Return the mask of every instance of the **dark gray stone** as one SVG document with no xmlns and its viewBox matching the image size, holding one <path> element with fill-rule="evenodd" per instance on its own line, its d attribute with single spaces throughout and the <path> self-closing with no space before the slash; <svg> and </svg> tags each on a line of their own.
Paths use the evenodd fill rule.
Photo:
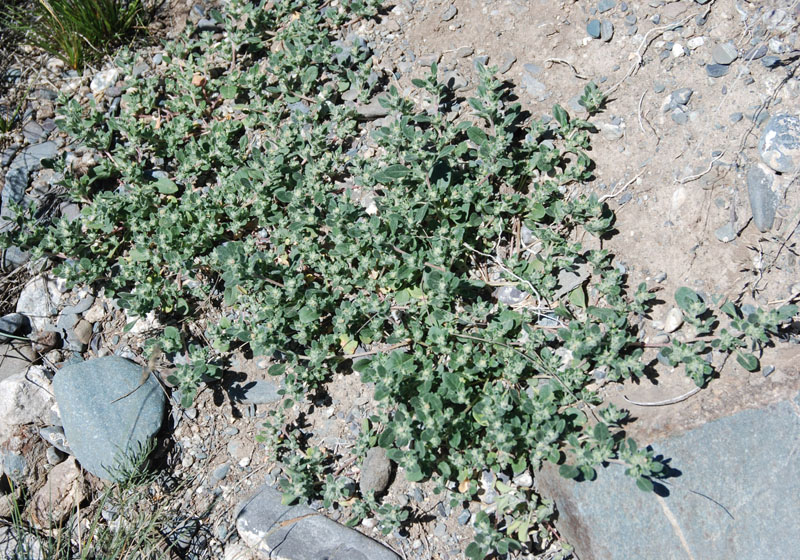
<svg viewBox="0 0 800 560">
<path fill-rule="evenodd" d="M 55 157 L 58 149 L 56 143 L 52 141 L 49 141 L 29 146 L 20 152 L 11 164 L 11 168 L 20 167 L 32 172 L 41 169 L 41 161 L 44 159 L 51 159 Z"/>
<path fill-rule="evenodd" d="M 0 318 L 0 342 L 6 342 L 10 338 L 3 336 L 3 333 L 12 335 L 16 335 L 27 329 L 30 329 L 30 323 L 27 317 L 19 313 L 10 313 Z"/>
<path fill-rule="evenodd" d="M 5 149 L 0 153 L 0 166 L 5 167 L 9 166 L 15 155 L 16 155 L 20 148 L 19 144 L 13 144 Z"/>
<path fill-rule="evenodd" d="M 708 423 L 694 430 L 678 435 L 669 435 L 653 444 L 654 453 L 671 459 L 670 466 L 681 474 L 666 480 L 659 494 L 639 491 L 632 479 L 624 474 L 625 467 L 615 464 L 599 469 L 597 479 L 591 482 L 577 482 L 560 478 L 557 468 L 549 464 L 535 477 L 541 495 L 555 500 L 559 513 L 557 528 L 581 560 L 620 560 L 629 558 L 728 560 L 736 558 L 795 558 L 800 537 L 800 500 L 800 470 L 797 466 L 796 447 L 800 430 L 799 397 L 756 410 L 747 410 Z"/>
<path fill-rule="evenodd" d="M 30 121 L 22 128 L 22 133 L 26 140 L 32 144 L 38 143 L 47 137 L 47 133 L 41 125 L 34 121 Z"/>
<path fill-rule="evenodd" d="M 359 482 L 359 488 L 362 496 L 366 496 L 370 491 L 377 495 L 384 492 L 388 487 L 391 479 L 392 465 L 384 449 L 380 447 L 373 447 L 367 453 L 361 468 L 361 476 Z"/>
<path fill-rule="evenodd" d="M 24 456 L 7 450 L 2 450 L 0 453 L 0 461 L 2 461 L 2 472 L 12 480 L 16 482 L 20 482 L 24 479 L 28 472 L 29 466 L 27 461 Z"/>
<path fill-rule="evenodd" d="M 800 118 L 794 115 L 780 114 L 770 118 L 759 140 L 758 147 L 761 158 L 767 165 L 776 171 L 783 173 L 793 172 L 800 162 Z"/>
<path fill-rule="evenodd" d="M 213 486 L 225 478 L 230 470 L 230 463 L 224 463 L 213 470 L 209 480 L 209 484 Z"/>
<path fill-rule="evenodd" d="M 278 393 L 279 387 L 274 383 L 268 380 L 256 380 L 240 383 L 234 383 L 229 390 L 229 395 L 234 402 L 244 404 L 266 404 L 279 401 L 282 397 Z"/>
<path fill-rule="evenodd" d="M 768 55 L 770 56 L 765 56 L 761 59 L 762 65 L 767 68 L 772 69 L 777 67 L 781 65 L 781 60 L 778 56 Z"/>
<path fill-rule="evenodd" d="M 597 9 L 599 13 L 604 13 L 612 9 L 616 6 L 616 0 L 601 0 L 598 2 Z"/>
<path fill-rule="evenodd" d="M 386 547 L 354 530 L 345 527 L 305 506 L 286 506 L 281 503 L 282 494 L 273 488 L 264 487 L 257 495 L 243 504 L 237 516 L 236 524 L 239 535 L 245 543 L 267 557 L 294 560 L 399 560 L 398 556 Z"/>
<path fill-rule="evenodd" d="M 85 312 L 89 310 L 92 306 L 95 300 L 94 296 L 90 295 L 87 295 L 80 300 L 77 304 L 65 307 L 62 311 L 62 314 L 80 314 Z"/>
<path fill-rule="evenodd" d="M 600 21 L 596 19 L 591 19 L 588 23 L 586 27 L 587 34 L 592 38 L 599 39 L 601 35 L 601 25 Z"/>
<path fill-rule="evenodd" d="M 765 232 L 770 230 L 773 224 L 778 203 L 778 198 L 776 194 L 772 189 L 774 178 L 772 172 L 759 166 L 753 166 L 748 170 L 747 179 L 748 194 L 754 223 L 760 232 Z"/>
<path fill-rule="evenodd" d="M 761 59 L 766 55 L 767 51 L 767 45 L 759 45 L 761 46 L 753 47 L 744 54 L 742 58 L 746 61 Z"/>
<path fill-rule="evenodd" d="M 601 23 L 601 41 L 608 42 L 612 40 L 614 33 L 614 28 L 613 23 L 608 20 L 603 20 Z"/>
<path fill-rule="evenodd" d="M 735 45 L 729 41 L 725 43 L 719 44 L 712 50 L 712 57 L 715 63 L 723 65 L 729 65 L 738 58 L 738 51 Z"/>
<path fill-rule="evenodd" d="M 142 367 L 122 358 L 111 356 L 71 364 L 58 371 L 53 382 L 54 394 L 60 410 L 65 433 L 76 458 L 83 468 L 104 479 L 117 481 L 120 477 L 117 468 L 124 464 L 125 459 L 140 452 L 161 427 L 166 399 L 162 389 L 151 374 L 137 390 L 142 374 Z M 132 390 L 131 394 L 121 400 L 111 402 Z"/>
<path fill-rule="evenodd" d="M 706 64 L 706 71 L 708 76 L 714 78 L 718 78 L 727 75 L 730 70 L 730 66 L 726 65 L 716 64 Z"/>
</svg>

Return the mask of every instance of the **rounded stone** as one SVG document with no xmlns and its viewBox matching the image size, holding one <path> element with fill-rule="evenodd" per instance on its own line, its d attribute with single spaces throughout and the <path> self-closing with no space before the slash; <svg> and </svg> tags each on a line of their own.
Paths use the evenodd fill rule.
<svg viewBox="0 0 800 560">
<path fill-rule="evenodd" d="M 391 463 L 386 454 L 386 450 L 380 447 L 373 447 L 367 453 L 361 471 L 361 476 L 359 482 L 359 488 L 362 495 L 367 495 L 370 491 L 377 495 L 383 492 L 388 488 L 391 478 Z"/>
<path fill-rule="evenodd" d="M 58 371 L 53 382 L 53 391 L 61 413 L 65 435 L 76 458 L 84 469 L 105 480 L 121 480 L 125 476 L 121 470 L 131 459 L 138 458 L 161 427 L 166 400 L 163 392 L 157 381 L 151 375 L 139 386 L 142 375 L 142 367 L 120 357 L 110 356 L 70 364 Z M 119 399 L 131 390 L 129 396 Z"/>
<path fill-rule="evenodd" d="M 717 45 L 712 51 L 712 57 L 715 63 L 722 65 L 729 65 L 738 58 L 738 51 L 735 45 L 729 42 L 728 42 Z"/>
</svg>

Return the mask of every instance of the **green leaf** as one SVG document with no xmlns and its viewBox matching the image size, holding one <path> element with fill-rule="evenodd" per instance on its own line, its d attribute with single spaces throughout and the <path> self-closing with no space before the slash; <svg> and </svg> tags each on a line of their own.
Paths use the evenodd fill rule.
<svg viewBox="0 0 800 560">
<path fill-rule="evenodd" d="M 163 332 L 163 336 L 169 339 L 176 341 L 180 341 L 180 331 L 176 327 L 172 326 L 165 327 Z"/>
<path fill-rule="evenodd" d="M 578 477 L 580 473 L 579 469 L 573 465 L 564 464 L 559 467 L 559 474 L 563 477 L 569 479 L 574 479 Z"/>
<path fill-rule="evenodd" d="M 368 358 L 364 358 L 357 361 L 353 363 L 352 368 L 355 372 L 361 373 L 365 370 L 370 366 L 372 360 Z"/>
<path fill-rule="evenodd" d="M 320 316 L 319 312 L 315 310 L 308 307 L 304 307 L 298 312 L 298 317 L 301 323 L 307 324 L 316 321 Z"/>
<path fill-rule="evenodd" d="M 605 423 L 600 422 L 594 426 L 594 430 L 593 431 L 595 439 L 599 441 L 605 441 L 611 437 L 609 432 L 608 427 Z"/>
<path fill-rule="evenodd" d="M 538 222 L 543 219 L 546 215 L 546 210 L 544 206 L 539 202 L 535 202 L 531 207 L 528 215 L 531 220 Z"/>
<path fill-rule="evenodd" d="M 236 85 L 224 85 L 219 88 L 220 95 L 224 99 L 235 99 L 238 91 Z"/>
<path fill-rule="evenodd" d="M 285 364 L 273 364 L 268 370 L 268 375 L 273 376 L 280 376 L 285 372 L 286 366 Z"/>
<path fill-rule="evenodd" d="M 587 297 L 583 286 L 582 284 L 569 293 L 568 299 L 570 303 L 578 307 L 582 308 L 586 308 L 587 304 Z"/>
<path fill-rule="evenodd" d="M 385 449 L 391 447 L 394 442 L 395 438 L 394 430 L 391 426 L 387 426 L 387 428 L 379 435 L 378 440 L 378 445 Z"/>
<path fill-rule="evenodd" d="M 423 472 L 417 464 L 416 464 L 406 469 L 406 479 L 411 482 L 417 482 L 422 480 L 426 477 Z"/>
<path fill-rule="evenodd" d="M 178 190 L 178 186 L 172 181 L 166 178 L 162 177 L 155 182 L 155 185 L 158 191 L 162 194 L 175 194 Z"/>
<path fill-rule="evenodd" d="M 473 127 L 467 129 L 467 135 L 469 139 L 479 146 L 483 145 L 487 140 L 487 136 L 484 131 L 477 127 Z"/>
<path fill-rule="evenodd" d="M 748 371 L 753 372 L 758 370 L 760 365 L 758 359 L 755 355 L 751 354 L 746 354 L 739 351 L 737 354 L 737 361 L 742 367 Z"/>
<path fill-rule="evenodd" d="M 142 262 L 147 261 L 150 257 L 149 251 L 145 249 L 141 249 L 137 247 L 132 247 L 129 252 L 129 256 L 133 262 Z"/>
<path fill-rule="evenodd" d="M 556 104 L 553 108 L 553 115 L 556 120 L 560 125 L 563 128 L 567 127 L 569 123 L 569 117 L 567 113 L 560 105 Z"/>
<path fill-rule="evenodd" d="M 636 484 L 639 489 L 646 492 L 651 492 L 654 490 L 654 486 L 653 482 L 649 479 L 644 477 L 637 477 Z"/>
<path fill-rule="evenodd" d="M 687 287 L 679 287 L 675 294 L 675 299 L 678 306 L 684 311 L 694 316 L 695 314 L 691 309 L 698 304 L 702 304 L 702 300 L 696 292 Z"/>
<path fill-rule="evenodd" d="M 390 182 L 393 180 L 400 179 L 411 173 L 408 168 L 401 164 L 393 164 L 381 170 L 375 174 L 375 179 L 379 182 L 383 183 Z"/>
</svg>

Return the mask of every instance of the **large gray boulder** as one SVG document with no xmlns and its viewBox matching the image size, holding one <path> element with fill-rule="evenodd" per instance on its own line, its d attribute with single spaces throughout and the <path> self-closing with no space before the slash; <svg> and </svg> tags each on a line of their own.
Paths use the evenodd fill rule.
<svg viewBox="0 0 800 560">
<path fill-rule="evenodd" d="M 239 535 L 246 544 L 260 553 L 266 558 L 278 558 L 287 560 L 400 560 L 397 555 L 379 543 L 352 529 L 346 527 L 305 506 L 286 506 L 281 503 L 281 493 L 266 485 L 258 494 L 245 503 L 238 514 L 236 524 Z"/>
<path fill-rule="evenodd" d="M 137 387 L 143 372 L 142 367 L 120 357 L 110 356 L 71 364 L 58 371 L 53 382 L 54 394 L 60 410 L 65 434 L 70 448 L 83 468 L 101 478 L 108 480 L 120 480 L 122 476 L 119 470 L 127 461 L 141 452 L 160 429 L 163 420 L 166 398 L 158 382 L 150 375 L 144 384 L 128 396 L 118 401 L 114 401 Z"/>
<path fill-rule="evenodd" d="M 624 467 L 614 464 L 599 470 L 597 479 L 589 483 L 562 479 L 555 468 L 548 467 L 537 475 L 537 487 L 543 495 L 555 500 L 559 513 L 557 525 L 562 536 L 573 546 L 580 560 L 618 560 L 634 558 L 669 560 L 699 559 L 708 560 L 797 558 L 800 539 L 800 468 L 797 457 L 800 434 L 800 400 L 799 396 L 761 409 L 747 410 L 706 424 L 697 429 L 652 443 L 656 454 L 671 459 L 669 465 L 679 473 L 663 482 L 658 492 L 642 492 L 624 472 Z"/>
</svg>

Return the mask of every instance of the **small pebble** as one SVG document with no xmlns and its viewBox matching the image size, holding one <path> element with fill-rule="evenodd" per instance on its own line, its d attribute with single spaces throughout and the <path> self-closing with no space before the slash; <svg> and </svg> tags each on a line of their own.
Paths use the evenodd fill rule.
<svg viewBox="0 0 800 560">
<path fill-rule="evenodd" d="M 614 27 L 612 23 L 606 19 L 601 22 L 601 41 L 608 42 L 612 40 L 614 32 Z"/>
<path fill-rule="evenodd" d="M 714 78 L 718 78 L 724 76 L 728 74 L 730 70 L 730 66 L 726 65 L 718 64 L 706 64 L 706 71 L 708 76 Z"/>
<path fill-rule="evenodd" d="M 600 21 L 596 19 L 593 19 L 588 22 L 586 29 L 587 32 L 590 37 L 597 39 L 601 37 L 601 25 Z"/>
</svg>

